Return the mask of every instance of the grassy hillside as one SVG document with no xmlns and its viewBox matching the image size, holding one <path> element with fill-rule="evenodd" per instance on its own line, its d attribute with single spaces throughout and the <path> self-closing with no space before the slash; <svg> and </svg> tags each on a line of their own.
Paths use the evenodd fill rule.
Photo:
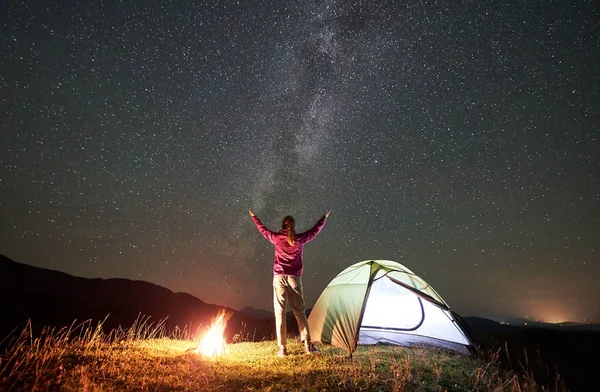
<svg viewBox="0 0 600 392">
<path fill-rule="evenodd" d="M 290 390 L 443 391 L 532 391 L 540 389 L 526 372 L 519 375 L 498 366 L 497 359 L 494 355 L 485 359 L 450 354 L 446 352 L 421 348 L 405 348 L 390 346 L 363 346 L 350 359 L 344 351 L 328 346 L 321 346 L 319 354 L 308 356 L 304 354 L 300 343 L 292 338 L 289 343 L 290 356 L 283 358 L 276 357 L 276 344 L 272 341 L 251 343 L 238 336 L 239 343 L 227 345 L 225 354 L 219 358 L 205 358 L 194 352 L 201 336 L 191 336 L 186 330 L 166 337 L 160 325 L 152 327 L 140 322 L 127 330 L 115 330 L 106 336 L 101 329 L 85 323 L 68 329 L 47 330 L 38 338 L 32 338 L 28 328 L 4 341 L 0 361 L 0 390 L 121 391 L 174 391 L 255 390 L 286 391 Z M 544 390 L 562 390 L 557 387 L 549 388 Z"/>
</svg>

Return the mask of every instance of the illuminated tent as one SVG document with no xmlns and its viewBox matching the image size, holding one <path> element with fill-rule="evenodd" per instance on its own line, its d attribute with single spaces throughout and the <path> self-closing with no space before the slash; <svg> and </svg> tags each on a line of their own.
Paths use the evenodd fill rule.
<svg viewBox="0 0 600 392">
<path fill-rule="evenodd" d="M 355 264 L 342 271 L 327 286 L 317 301 L 308 318 L 312 342 L 330 343 L 351 353 L 356 350 L 358 344 L 373 344 L 382 343 L 406 346 L 425 346 L 445 349 L 460 353 L 469 354 L 473 344 L 461 324 L 461 320 L 431 286 L 407 268 L 396 262 L 384 260 L 367 260 Z"/>
</svg>

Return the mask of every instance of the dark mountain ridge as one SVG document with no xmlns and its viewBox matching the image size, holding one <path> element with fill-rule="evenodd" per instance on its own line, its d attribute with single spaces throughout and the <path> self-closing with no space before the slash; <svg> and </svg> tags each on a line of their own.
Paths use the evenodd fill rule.
<svg viewBox="0 0 600 392">
<path fill-rule="evenodd" d="M 241 313 L 260 319 L 264 319 L 273 318 L 273 310 L 269 311 L 248 306 L 241 309 L 240 310 Z M 307 312 L 307 316 L 309 314 L 308 310 Z"/>
<path fill-rule="evenodd" d="M 103 327 L 108 331 L 118 327 L 129 328 L 141 316 L 154 325 L 162 321 L 167 331 L 186 328 L 193 332 L 210 325 L 211 319 L 222 309 L 232 313 L 225 332 L 225 338 L 231 340 L 235 334 L 247 334 L 244 339 L 259 340 L 271 337 L 274 333 L 274 326 L 272 320 L 264 320 L 240 313 L 232 309 L 206 303 L 188 293 L 175 293 L 168 289 L 148 282 L 117 278 L 106 279 L 77 277 L 61 272 L 32 266 L 16 262 L 0 254 L 0 295 L 6 300 L 0 325 L 0 333 L 3 337 L 15 329 L 22 329 L 30 319 L 35 333 L 48 326 L 60 327 L 72 325 L 74 321 L 81 322 L 89 320 L 95 325 L 104 320 Z"/>
</svg>

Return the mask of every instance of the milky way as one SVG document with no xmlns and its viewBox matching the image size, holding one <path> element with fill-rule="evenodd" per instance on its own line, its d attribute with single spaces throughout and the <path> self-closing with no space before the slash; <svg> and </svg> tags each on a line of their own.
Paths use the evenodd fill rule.
<svg viewBox="0 0 600 392">
<path fill-rule="evenodd" d="M 552 321 L 600 322 L 598 243 L 600 236 L 600 142 L 599 9 L 591 2 L 548 1 L 520 2 L 388 2 L 384 1 L 262 2 L 195 1 L 58 3 L 10 1 L 0 14 L 0 222 L 0 252 L 15 260 L 84 277 L 118 277 L 150 281 L 176 291 L 186 291 L 207 302 L 236 307 L 271 308 L 272 246 L 259 235 L 248 216 L 251 207 L 269 228 L 278 230 L 282 217 L 292 213 L 300 230 L 308 229 L 327 208 L 333 211 L 322 233 L 305 248 L 305 292 L 310 307 L 330 280 L 348 265 L 367 259 L 391 259 L 404 264 L 430 283 L 459 314 L 495 317 L 529 317 Z"/>
</svg>

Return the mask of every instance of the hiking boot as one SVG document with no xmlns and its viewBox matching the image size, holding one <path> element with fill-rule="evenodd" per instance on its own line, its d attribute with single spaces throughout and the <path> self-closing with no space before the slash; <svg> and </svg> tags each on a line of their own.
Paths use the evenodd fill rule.
<svg viewBox="0 0 600 392">
<path fill-rule="evenodd" d="M 278 352 L 277 355 L 279 357 L 284 357 L 288 355 L 286 347 L 280 347 Z"/>
<path fill-rule="evenodd" d="M 314 354 L 318 353 L 318 351 L 314 345 L 310 342 L 307 340 L 304 341 L 305 349 L 305 353 L 308 355 Z"/>
</svg>

